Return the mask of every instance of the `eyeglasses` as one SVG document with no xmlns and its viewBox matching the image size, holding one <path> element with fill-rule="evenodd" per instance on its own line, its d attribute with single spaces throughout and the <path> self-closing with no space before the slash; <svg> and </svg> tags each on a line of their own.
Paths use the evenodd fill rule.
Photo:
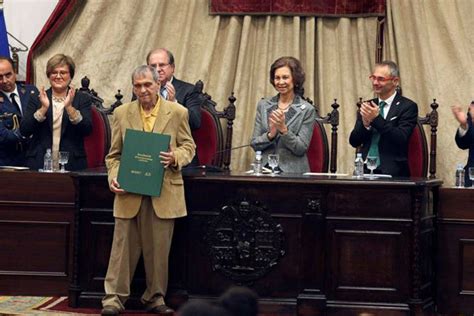
<svg viewBox="0 0 474 316">
<path fill-rule="evenodd" d="M 69 72 L 67 71 L 55 71 L 57 72 L 52 72 L 51 71 L 50 76 L 55 77 L 59 76 L 59 77 L 63 78 L 65 76 L 69 74 Z"/>
<path fill-rule="evenodd" d="M 392 80 L 396 77 L 383 77 L 371 75 L 370 77 L 369 75 L 369 78 L 372 82 L 377 81 L 381 83 L 384 83 L 390 80 Z"/>
<path fill-rule="evenodd" d="M 151 64 L 150 66 L 154 67 L 156 69 L 163 69 L 171 64 L 168 63 L 164 64 L 165 63 L 161 63 L 159 64 Z"/>
</svg>

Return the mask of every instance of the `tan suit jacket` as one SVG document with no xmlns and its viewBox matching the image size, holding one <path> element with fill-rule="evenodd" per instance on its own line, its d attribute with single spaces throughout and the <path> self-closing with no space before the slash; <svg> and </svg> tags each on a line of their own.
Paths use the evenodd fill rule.
<svg viewBox="0 0 474 316">
<path fill-rule="evenodd" d="M 192 137 L 188 121 L 188 110 L 177 103 L 171 102 L 161 99 L 161 103 L 154 127 L 152 132 L 171 135 L 170 148 L 175 154 L 175 166 L 166 168 L 160 197 L 152 197 L 152 203 L 155 213 L 159 218 L 168 219 L 186 216 L 186 210 L 183 181 L 180 169 L 191 161 L 195 153 L 195 144 Z M 105 160 L 108 171 L 108 178 L 109 184 L 118 174 L 123 143 L 126 129 L 144 130 L 141 118 L 138 100 L 115 108 L 112 126 L 112 137 L 110 150 Z M 142 195 L 126 193 L 121 195 L 116 194 L 114 202 L 114 217 L 123 218 L 132 218 L 137 215 L 141 204 Z"/>
</svg>

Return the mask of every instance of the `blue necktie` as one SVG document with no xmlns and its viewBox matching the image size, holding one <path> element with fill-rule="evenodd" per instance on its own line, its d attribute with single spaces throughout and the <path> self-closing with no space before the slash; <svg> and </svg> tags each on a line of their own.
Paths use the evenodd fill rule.
<svg viewBox="0 0 474 316">
<path fill-rule="evenodd" d="M 166 101 L 168 96 L 168 92 L 166 88 L 166 87 L 161 87 L 160 92 L 160 94 Z"/>
<path fill-rule="evenodd" d="M 374 130 L 373 129 L 371 143 L 368 153 L 367 157 L 377 157 L 377 168 L 380 164 L 379 146 L 378 146 L 380 138 L 380 134 L 378 131 Z M 384 107 L 388 104 L 384 101 L 380 101 L 379 104 L 379 114 L 383 119 L 384 115 Z"/>
</svg>

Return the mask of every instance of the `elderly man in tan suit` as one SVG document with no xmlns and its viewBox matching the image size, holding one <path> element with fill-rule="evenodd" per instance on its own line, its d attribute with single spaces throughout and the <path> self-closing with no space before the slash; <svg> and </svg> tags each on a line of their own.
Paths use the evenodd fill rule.
<svg viewBox="0 0 474 316">
<path fill-rule="evenodd" d="M 149 312 L 160 314 L 170 314 L 174 311 L 165 305 L 164 298 L 166 292 L 168 279 L 168 258 L 173 232 L 175 218 L 186 216 L 183 181 L 180 169 L 191 161 L 195 153 L 195 147 L 189 127 L 187 109 L 177 103 L 164 100 L 159 96 L 160 86 L 159 77 L 155 69 L 149 66 L 140 66 L 132 73 L 133 93 L 139 98 L 135 101 L 115 109 L 112 127 L 112 144 L 106 160 L 110 190 L 115 193 L 114 208 L 115 226 L 112 249 L 105 284 L 106 295 L 102 301 L 102 315 L 117 315 L 124 310 L 124 304 L 130 293 L 130 285 L 139 257 L 143 252 L 147 288 L 141 299 Z M 160 159 L 165 168 L 161 197 L 144 196 L 125 192 L 117 181 L 123 142 L 126 129 L 132 129 L 171 135 L 169 152 L 160 152 Z"/>
</svg>

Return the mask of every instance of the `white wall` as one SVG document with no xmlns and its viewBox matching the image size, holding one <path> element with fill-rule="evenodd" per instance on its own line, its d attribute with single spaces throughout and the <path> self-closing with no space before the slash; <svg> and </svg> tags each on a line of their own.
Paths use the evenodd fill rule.
<svg viewBox="0 0 474 316">
<path fill-rule="evenodd" d="M 33 43 L 39 33 L 57 4 L 58 0 L 4 0 L 4 13 L 7 31 L 17 38 L 29 48 Z M 25 80 L 26 76 L 26 62 L 29 51 L 24 52 L 19 52 L 19 71 L 18 80 Z M 19 43 L 12 38 L 13 37 L 8 36 L 9 44 L 16 47 L 22 47 Z"/>
</svg>

